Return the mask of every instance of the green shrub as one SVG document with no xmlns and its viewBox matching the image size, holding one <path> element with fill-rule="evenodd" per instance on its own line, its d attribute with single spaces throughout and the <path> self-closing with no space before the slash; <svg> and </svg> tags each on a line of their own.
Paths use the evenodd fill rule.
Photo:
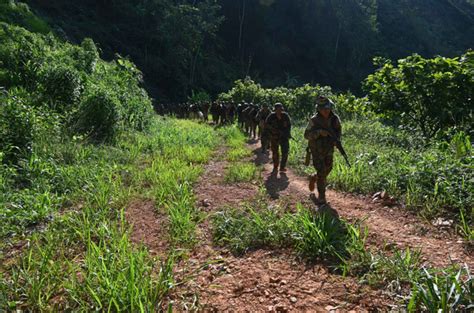
<svg viewBox="0 0 474 313">
<path fill-rule="evenodd" d="M 89 38 L 85 38 L 81 44 L 81 48 L 77 57 L 81 69 L 90 75 L 94 72 L 96 65 L 99 61 L 99 53 L 97 48 L 93 40 Z"/>
<path fill-rule="evenodd" d="M 120 118 L 119 113 L 119 103 L 112 93 L 105 90 L 97 89 L 83 99 L 80 105 L 75 122 L 75 128 L 78 132 L 86 135 L 94 141 L 105 141 L 113 139 L 118 129 L 118 122 Z"/>
<path fill-rule="evenodd" d="M 40 77 L 41 85 L 41 93 L 44 97 L 44 101 L 49 104 L 50 108 L 60 113 L 69 112 L 75 108 L 80 98 L 83 86 L 79 72 L 72 68 L 62 65 L 58 66 L 54 65 L 44 69 Z"/>
<path fill-rule="evenodd" d="M 20 2 L 9 0 L 0 0 L 0 21 L 6 22 L 20 26 L 24 27 L 30 31 L 45 34 L 51 31 L 50 27 L 45 21 L 33 14 L 27 4 Z"/>
<path fill-rule="evenodd" d="M 3 162 L 17 163 L 19 159 L 23 157 L 27 158 L 31 153 L 35 134 L 34 134 L 36 114 L 32 106 L 25 90 L 21 89 L 14 89 L 6 95 L 0 95 L 0 149 L 3 153 Z"/>
<path fill-rule="evenodd" d="M 474 51 L 469 51 L 460 57 L 453 58 L 437 57 L 430 59 L 426 59 L 416 54 L 400 60 L 394 65 L 388 60 L 376 58 L 374 62 L 380 68 L 373 74 L 369 75 L 364 84 L 374 111 L 395 122 L 421 131 L 425 138 L 430 139 L 441 130 L 454 126 L 462 127 L 471 130 L 474 123 L 474 117 L 472 107 L 474 76 Z"/>
</svg>

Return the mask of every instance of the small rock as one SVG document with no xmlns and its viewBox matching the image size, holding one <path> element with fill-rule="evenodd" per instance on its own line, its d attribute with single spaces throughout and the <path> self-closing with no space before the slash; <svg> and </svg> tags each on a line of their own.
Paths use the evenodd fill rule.
<svg viewBox="0 0 474 313">
<path fill-rule="evenodd" d="M 380 196 L 382 192 L 376 192 L 372 197 L 373 199 L 380 198 Z"/>
<path fill-rule="evenodd" d="M 290 300 L 292 303 L 296 303 L 297 302 L 297 298 L 295 297 L 291 297 Z"/>
<path fill-rule="evenodd" d="M 282 280 L 279 278 L 270 277 L 270 283 L 278 283 Z"/>
<path fill-rule="evenodd" d="M 282 304 L 279 304 L 275 306 L 276 313 L 277 312 L 288 312 L 288 310 L 286 306 Z"/>
<path fill-rule="evenodd" d="M 270 296 L 270 292 L 267 290 L 265 290 L 264 293 L 265 296 L 268 297 Z"/>
<path fill-rule="evenodd" d="M 282 285 L 286 285 L 287 283 L 287 281 L 285 280 L 281 280 L 280 284 Z"/>
<path fill-rule="evenodd" d="M 388 197 L 388 195 L 386 191 L 382 191 L 380 195 L 380 198 L 383 199 L 387 199 Z"/>
<path fill-rule="evenodd" d="M 439 218 L 434 221 L 431 223 L 435 226 L 444 227 L 449 227 L 453 224 L 453 220 L 446 220 L 442 218 Z"/>
<path fill-rule="evenodd" d="M 209 199 L 206 199 L 202 200 L 202 206 L 207 208 L 208 207 L 211 205 L 211 201 Z"/>
<path fill-rule="evenodd" d="M 238 285 L 233 289 L 234 293 L 239 293 L 243 291 L 244 290 L 244 286 L 240 284 Z"/>
</svg>

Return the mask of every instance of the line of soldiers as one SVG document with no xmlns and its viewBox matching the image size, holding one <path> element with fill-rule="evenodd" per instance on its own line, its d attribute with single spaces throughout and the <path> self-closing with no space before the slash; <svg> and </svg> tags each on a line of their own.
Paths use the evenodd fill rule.
<svg viewBox="0 0 474 313">
<path fill-rule="evenodd" d="M 347 157 L 341 143 L 341 134 L 342 132 L 340 118 L 333 112 L 334 107 L 334 103 L 326 97 L 319 97 L 316 104 L 316 114 L 311 117 L 304 133 L 305 140 L 308 140 L 308 156 L 307 161 L 308 165 L 311 157 L 316 173 L 309 176 L 309 188 L 312 193 L 317 187 L 318 195 L 316 200 L 318 204 L 326 204 L 326 194 L 327 178 L 333 167 L 333 159 L 334 149 L 336 146 L 346 160 L 350 167 Z M 276 103 L 272 113 L 267 106 L 262 106 L 259 110 L 258 106 L 251 104 L 243 104 L 238 107 L 239 124 L 248 134 L 252 138 L 256 137 L 256 127 L 258 126 L 258 136 L 261 141 L 262 153 L 266 153 L 269 146 L 272 152 L 273 171 L 286 172 L 286 165 L 288 159 L 291 135 L 291 120 L 287 112 L 285 112 L 281 103 Z"/>
<path fill-rule="evenodd" d="M 262 153 L 267 153 L 269 147 L 272 153 L 273 172 L 285 172 L 289 153 L 292 123 L 290 117 L 281 103 L 276 103 L 272 112 L 267 105 L 260 106 L 256 104 L 243 102 L 236 105 L 233 101 L 227 102 L 214 101 L 216 102 L 189 103 L 176 105 L 165 114 L 173 114 L 178 117 L 199 119 L 208 122 L 209 113 L 215 125 L 233 124 L 236 118 L 239 126 L 251 139 L 260 139 Z M 307 166 L 311 157 L 316 173 L 309 176 L 309 189 L 312 193 L 317 188 L 318 193 L 317 204 L 326 204 L 326 192 L 327 178 L 332 169 L 334 150 L 335 146 L 347 160 L 347 156 L 341 144 L 341 123 L 339 117 L 333 112 L 334 106 L 333 102 L 325 97 L 319 97 L 316 104 L 316 114 L 311 117 L 304 133 L 304 137 L 308 142 Z"/>
<path fill-rule="evenodd" d="M 156 111 L 161 115 L 172 115 L 178 118 L 189 119 L 194 119 L 201 120 L 205 122 L 208 122 L 210 114 L 214 124 L 217 125 L 233 124 L 235 120 L 236 112 L 237 107 L 233 101 L 227 102 L 220 101 L 208 102 L 203 101 L 195 103 L 189 102 L 171 104 L 159 104 L 155 106 Z"/>
</svg>

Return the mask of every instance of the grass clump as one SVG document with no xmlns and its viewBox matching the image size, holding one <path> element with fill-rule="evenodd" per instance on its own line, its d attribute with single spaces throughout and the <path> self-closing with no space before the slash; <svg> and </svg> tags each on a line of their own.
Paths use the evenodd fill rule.
<svg viewBox="0 0 474 313">
<path fill-rule="evenodd" d="M 249 151 L 249 149 L 241 147 L 236 147 L 238 148 L 234 148 L 228 151 L 227 156 L 227 160 L 232 162 L 239 161 L 250 156 L 251 156 L 251 151 Z"/>
<path fill-rule="evenodd" d="M 455 271 L 454 270 L 437 272 L 424 269 L 419 279 L 415 281 L 407 308 L 409 312 L 416 312 L 422 309 L 431 312 L 440 312 L 471 311 L 474 307 L 474 280 L 468 267 Z"/>
<path fill-rule="evenodd" d="M 246 182 L 250 182 L 258 178 L 259 170 L 255 164 L 251 163 L 244 163 L 237 162 L 229 164 L 229 168 L 226 171 L 224 179 L 226 183 Z"/>
<path fill-rule="evenodd" d="M 214 231 L 214 238 L 216 243 L 226 246 L 234 253 L 241 254 L 253 249 L 263 248 L 292 247 L 298 255 L 311 260 L 318 259 L 332 259 L 341 262 L 350 256 L 350 251 L 364 246 L 365 235 L 356 228 L 327 214 L 319 214 L 315 215 L 307 209 L 299 205 L 297 214 L 283 213 L 267 208 L 257 211 L 250 208 L 243 211 L 229 210 L 218 213 L 213 219 Z"/>
</svg>

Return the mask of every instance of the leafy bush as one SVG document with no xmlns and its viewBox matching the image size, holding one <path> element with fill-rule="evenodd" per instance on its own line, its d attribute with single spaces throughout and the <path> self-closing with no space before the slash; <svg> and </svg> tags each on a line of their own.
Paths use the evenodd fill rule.
<svg viewBox="0 0 474 313">
<path fill-rule="evenodd" d="M 57 66 L 53 65 L 54 66 L 49 66 L 44 69 L 40 77 L 42 90 L 40 92 L 44 97 L 44 101 L 54 110 L 60 113 L 69 112 L 75 108 L 80 98 L 83 86 L 79 72 L 72 68 L 62 65 Z"/>
<path fill-rule="evenodd" d="M 45 21 L 33 14 L 28 6 L 24 3 L 19 2 L 10 0 L 0 0 L 0 21 L 8 22 L 8 23 L 24 27 L 30 31 L 40 33 L 46 34 L 51 30 L 49 26 Z"/>
<path fill-rule="evenodd" d="M 3 162 L 17 163 L 20 157 L 28 157 L 31 153 L 35 134 L 34 133 L 36 114 L 25 91 L 21 89 L 16 89 L 7 94 L 0 95 L 0 149 L 3 154 Z"/>
<path fill-rule="evenodd" d="M 364 84 L 365 89 L 372 104 L 372 109 L 376 112 L 398 124 L 405 125 L 414 129 L 419 129 L 426 138 L 431 138 L 439 131 L 454 126 L 463 127 L 471 131 L 474 124 L 473 102 L 474 92 L 474 51 L 469 51 L 458 58 L 437 57 L 432 59 L 427 59 L 415 54 L 404 59 L 399 60 L 396 66 L 386 59 L 375 58 L 375 64 L 381 67 L 373 74 L 368 76 Z"/>
<path fill-rule="evenodd" d="M 105 90 L 98 89 L 86 96 L 81 103 L 77 113 L 75 129 L 80 133 L 84 134 L 96 141 L 102 141 L 111 140 L 117 132 L 118 126 L 118 122 L 120 118 L 118 108 L 119 110 L 119 102 L 112 94 Z"/>
</svg>

